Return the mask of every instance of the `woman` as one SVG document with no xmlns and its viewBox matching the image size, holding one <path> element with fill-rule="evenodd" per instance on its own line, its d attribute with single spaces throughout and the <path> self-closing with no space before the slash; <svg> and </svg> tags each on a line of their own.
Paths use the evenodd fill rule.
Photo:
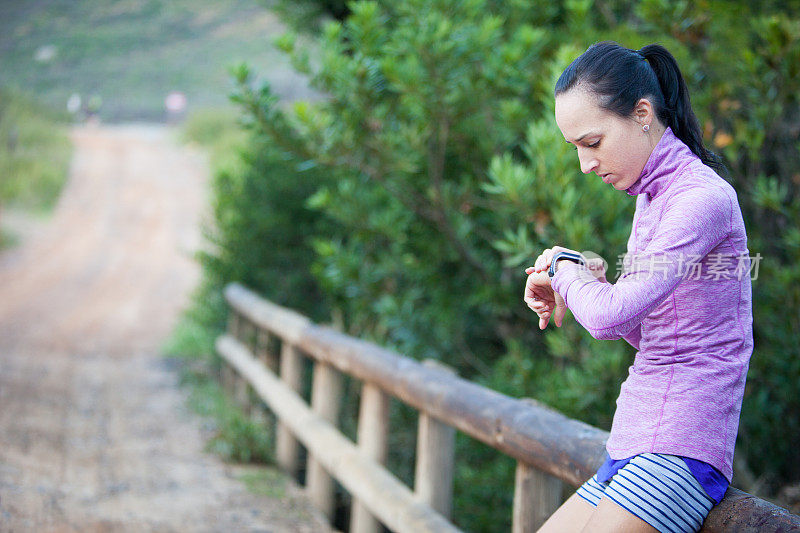
<svg viewBox="0 0 800 533">
<path fill-rule="evenodd" d="M 555 246 L 543 252 L 528 273 L 524 300 L 539 317 L 539 328 L 544 329 L 552 317 L 559 327 L 567 308 L 596 339 L 624 339 L 638 350 L 620 393 L 606 449 L 606 462 L 553 514 L 540 531 L 660 531 L 679 532 L 699 530 L 710 509 L 721 500 L 732 478 L 732 462 L 746 375 L 753 344 L 749 253 L 743 220 L 734 189 L 714 171 L 725 170 L 705 147 L 682 75 L 673 56 L 660 45 L 649 45 L 636 52 L 609 41 L 592 45 L 563 72 L 555 87 L 555 119 L 566 141 L 575 146 L 583 173 L 595 172 L 603 182 L 636 198 L 636 208 L 622 274 L 614 284 L 590 274 L 583 256 L 559 253 L 570 250 Z"/>
</svg>

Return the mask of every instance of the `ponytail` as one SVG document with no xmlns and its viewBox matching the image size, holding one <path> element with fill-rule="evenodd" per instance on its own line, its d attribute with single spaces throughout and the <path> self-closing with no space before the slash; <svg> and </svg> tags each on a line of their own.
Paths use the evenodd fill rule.
<svg viewBox="0 0 800 533">
<path fill-rule="evenodd" d="M 630 116 L 637 102 L 644 97 L 650 99 L 655 109 L 657 117 L 706 164 L 722 176 L 727 178 L 727 170 L 719 157 L 704 147 L 701 128 L 691 106 L 688 90 L 675 59 L 667 49 L 657 44 L 650 44 L 637 51 L 625 48 L 611 40 L 593 44 L 566 68 L 557 81 L 555 88 L 556 97 L 578 85 L 582 85 L 598 96 L 601 107 L 623 117 Z"/>
<path fill-rule="evenodd" d="M 705 148 L 703 141 L 701 128 L 691 106 L 689 92 L 674 56 L 663 46 L 656 44 L 649 44 L 638 51 L 650 65 L 657 79 L 664 101 L 663 106 L 657 108 L 657 115 L 660 121 L 671 128 L 674 134 L 686 144 L 703 162 L 721 174 L 728 174 L 720 157 Z"/>
</svg>

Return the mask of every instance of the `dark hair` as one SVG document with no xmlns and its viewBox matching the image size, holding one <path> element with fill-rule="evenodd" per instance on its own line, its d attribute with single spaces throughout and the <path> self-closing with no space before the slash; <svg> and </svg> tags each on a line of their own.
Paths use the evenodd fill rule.
<svg viewBox="0 0 800 533">
<path fill-rule="evenodd" d="M 670 127 L 675 135 L 681 140 L 706 164 L 723 176 L 727 176 L 727 171 L 719 156 L 705 148 L 699 123 L 692 109 L 688 90 L 675 59 L 667 49 L 657 44 L 650 44 L 637 51 L 626 48 L 613 41 L 605 41 L 593 44 L 567 67 L 556 82 L 555 96 L 564 93 L 576 86 L 581 86 L 598 96 L 601 107 L 622 117 L 630 116 L 639 100 L 646 97 L 652 102 L 656 115 L 663 125 Z"/>
</svg>

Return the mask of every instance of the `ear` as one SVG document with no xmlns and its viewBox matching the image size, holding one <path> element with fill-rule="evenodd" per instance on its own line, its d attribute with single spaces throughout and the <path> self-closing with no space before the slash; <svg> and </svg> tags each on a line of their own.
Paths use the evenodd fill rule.
<svg viewBox="0 0 800 533">
<path fill-rule="evenodd" d="M 641 98 L 636 104 L 634 108 L 634 117 L 641 125 L 648 124 L 652 124 L 655 120 L 655 116 L 653 104 L 651 102 L 648 98 Z"/>
</svg>

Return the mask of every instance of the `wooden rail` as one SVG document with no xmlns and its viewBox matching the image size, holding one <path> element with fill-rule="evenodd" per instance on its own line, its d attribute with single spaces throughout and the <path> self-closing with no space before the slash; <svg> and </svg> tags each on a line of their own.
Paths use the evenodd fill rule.
<svg viewBox="0 0 800 533">
<path fill-rule="evenodd" d="M 380 347 L 315 324 L 299 314 L 266 301 L 238 284 L 228 285 L 224 294 L 231 308 L 230 332 L 217 340 L 217 350 L 226 363 L 221 380 L 247 410 L 252 410 L 251 389 L 277 417 L 276 457 L 280 466 L 292 474 L 299 470 L 299 445 L 308 449 L 307 490 L 314 503 L 331 518 L 333 513 L 334 478 L 354 496 L 350 532 L 379 532 L 381 522 L 397 533 L 459 531 L 448 519 L 451 511 L 455 429 L 517 459 L 513 512 L 513 533 L 535 531 L 561 503 L 562 482 L 577 487 L 592 475 L 602 463 L 607 432 L 569 418 L 533 400 L 516 400 L 457 377 L 454 373 L 431 362 L 420 363 Z M 800 532 L 800 518 L 777 506 L 731 487 L 705 520 L 702 532 Z M 409 489 L 382 466 L 386 462 L 389 396 L 420 411 L 414 487 Z M 341 405 L 342 373 L 362 381 L 357 445 L 345 437 L 336 428 Z M 301 398 L 303 356 L 311 359 L 314 365 L 310 406 Z M 267 347 L 271 337 L 280 339 L 280 355 Z"/>
</svg>

